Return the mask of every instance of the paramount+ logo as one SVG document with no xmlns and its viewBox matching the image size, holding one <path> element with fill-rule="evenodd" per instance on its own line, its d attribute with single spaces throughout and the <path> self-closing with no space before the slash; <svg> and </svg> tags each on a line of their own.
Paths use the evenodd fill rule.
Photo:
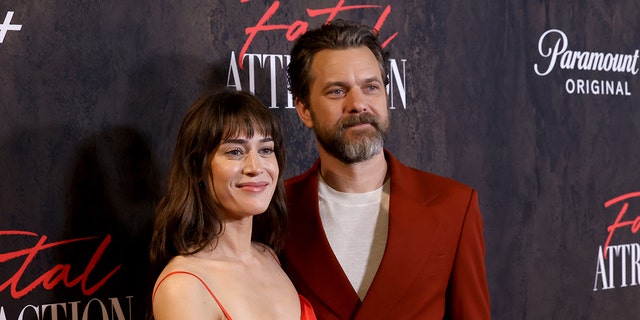
<svg viewBox="0 0 640 320">
<path fill-rule="evenodd" d="M 564 89 L 569 94 L 606 95 L 631 96 L 632 92 L 628 78 L 639 73 L 638 60 L 640 53 L 638 49 L 631 53 L 620 53 L 572 50 L 568 36 L 563 31 L 556 29 L 551 29 L 544 32 L 538 40 L 538 53 L 543 61 L 534 65 L 534 70 L 537 75 L 542 77 L 550 74 L 556 67 L 563 70 L 576 70 L 584 73 L 585 77 L 569 78 L 565 81 Z M 614 74 L 605 78 L 604 74 Z M 595 74 L 599 78 L 589 78 Z"/>
</svg>

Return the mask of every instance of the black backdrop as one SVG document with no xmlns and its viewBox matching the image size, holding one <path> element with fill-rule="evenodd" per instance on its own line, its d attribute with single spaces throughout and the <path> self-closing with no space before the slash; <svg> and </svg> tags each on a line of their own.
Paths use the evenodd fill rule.
<svg viewBox="0 0 640 320">
<path fill-rule="evenodd" d="M 639 2 L 635 1 L 434 1 L 324 0 L 311 2 L 262 0 L 198 1 L 32 1 L 7 0 L 0 4 L 0 319 L 78 319 L 142 319 L 151 280 L 146 256 L 153 208 L 162 191 L 177 129 L 187 107 L 207 88 L 225 86 L 254 91 L 286 125 L 288 163 L 286 177 L 303 172 L 316 157 L 314 136 L 300 124 L 287 94 L 284 69 L 294 36 L 329 19 L 344 18 L 378 26 L 393 60 L 393 84 L 389 86 L 393 130 L 386 146 L 406 164 L 465 182 L 478 190 L 485 224 L 488 275 L 494 319 L 635 319 L 640 311 L 640 247 L 637 233 L 640 206 L 637 163 L 640 158 L 638 52 L 640 45 Z"/>
</svg>

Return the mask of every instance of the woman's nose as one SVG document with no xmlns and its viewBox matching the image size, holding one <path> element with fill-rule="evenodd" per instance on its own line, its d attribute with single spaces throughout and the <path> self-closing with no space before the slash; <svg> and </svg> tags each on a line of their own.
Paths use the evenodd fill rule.
<svg viewBox="0 0 640 320">
<path fill-rule="evenodd" d="M 248 153 L 244 164 L 243 173 L 249 175 L 259 175 L 263 173 L 263 170 L 261 162 L 258 155 L 255 151 L 252 151 Z"/>
</svg>

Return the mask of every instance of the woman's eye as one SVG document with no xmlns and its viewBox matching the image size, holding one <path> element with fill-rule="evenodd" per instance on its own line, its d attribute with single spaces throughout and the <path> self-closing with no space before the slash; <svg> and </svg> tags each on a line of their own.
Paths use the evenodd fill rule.
<svg viewBox="0 0 640 320">
<path fill-rule="evenodd" d="M 242 150 L 240 149 L 232 149 L 228 151 L 227 150 L 227 154 L 237 156 L 235 155 L 240 155 L 242 154 Z"/>
<path fill-rule="evenodd" d="M 262 148 L 260 152 L 263 154 L 268 155 L 270 155 L 274 153 L 275 151 L 273 147 L 264 147 L 266 148 Z"/>
</svg>

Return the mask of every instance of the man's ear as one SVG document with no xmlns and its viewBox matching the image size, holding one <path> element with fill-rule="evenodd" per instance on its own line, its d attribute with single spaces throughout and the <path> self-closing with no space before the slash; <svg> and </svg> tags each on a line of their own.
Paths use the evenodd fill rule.
<svg viewBox="0 0 640 320">
<path fill-rule="evenodd" d="M 296 110 L 299 116 L 303 123 L 306 127 L 311 128 L 313 127 L 313 122 L 311 116 L 309 107 L 303 103 L 300 99 L 296 98 L 295 97 L 295 102 Z"/>
</svg>

